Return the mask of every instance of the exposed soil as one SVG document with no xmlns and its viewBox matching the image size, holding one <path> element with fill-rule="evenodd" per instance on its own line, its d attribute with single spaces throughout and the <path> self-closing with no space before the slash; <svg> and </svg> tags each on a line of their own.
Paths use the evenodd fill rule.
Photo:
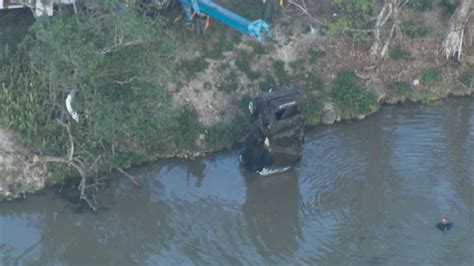
<svg viewBox="0 0 474 266">
<path fill-rule="evenodd" d="M 330 35 L 317 21 L 326 21 L 336 10 L 329 10 L 328 1 L 308 1 L 308 7 L 313 8 L 312 19 L 293 7 L 286 7 L 278 20 L 272 24 L 273 38 L 259 47 L 254 39 L 243 37 L 229 49 L 223 51 L 221 55 L 211 59 L 197 42 L 189 42 L 181 54 L 177 55 L 177 64 L 192 60 L 199 63 L 192 73 L 183 74 L 178 83 L 169 85 L 169 89 L 172 93 L 174 103 L 191 107 L 196 111 L 202 125 L 208 127 L 221 123 L 231 122 L 235 116 L 244 111 L 242 107 L 245 100 L 258 95 L 269 89 L 288 86 L 307 91 L 309 86 L 321 86 L 321 88 L 310 88 L 311 94 L 319 96 L 322 90 L 330 90 L 333 80 L 339 72 L 345 71 L 354 72 L 359 77 L 358 82 L 369 92 L 376 95 L 379 102 L 394 103 L 407 100 L 419 101 L 440 99 L 449 95 L 464 95 L 473 93 L 473 88 L 466 89 L 459 85 L 458 79 L 462 72 L 472 71 L 474 62 L 474 19 L 471 19 L 471 32 L 467 32 L 463 58 L 460 63 L 445 59 L 439 51 L 447 22 L 439 6 L 422 13 L 407 13 L 401 20 L 421 24 L 429 30 L 429 34 L 420 38 L 410 38 L 404 34 L 396 36 L 391 43 L 391 47 L 400 47 L 409 54 L 404 58 L 396 60 L 389 55 L 382 59 L 371 55 L 369 49 L 370 43 L 363 45 L 354 42 L 347 37 Z M 12 198 L 43 188 L 48 177 L 45 165 L 41 165 L 36 157 L 25 151 L 19 140 L 6 131 L 0 129 L 0 197 Z M 324 114 L 323 123 L 333 123 L 341 119 L 336 104 L 325 98 L 321 110 Z M 437 69 L 442 76 L 436 83 L 424 84 L 420 83 L 421 75 L 426 69 Z M 405 82 L 410 87 L 402 96 L 391 88 L 393 82 Z M 296 77 L 306 77 L 308 73 L 315 74 L 323 83 L 305 81 L 294 83 Z M 229 40 L 222 40 L 222 35 L 214 33 L 206 37 L 217 45 L 224 43 L 227 47 Z M 203 141 L 206 136 L 200 134 L 199 141 Z M 356 114 L 358 118 L 363 118 L 366 114 Z M 224 31 L 232 31 L 224 27 Z M 315 58 L 315 50 L 319 53 Z"/>
<path fill-rule="evenodd" d="M 24 196 L 26 192 L 33 192 L 43 188 L 48 176 L 45 165 L 39 163 L 38 157 L 29 155 L 24 149 L 20 141 L 12 134 L 4 130 L 0 129 L 0 199 L 9 199 Z"/>
<path fill-rule="evenodd" d="M 264 44 L 265 53 L 261 55 L 254 55 L 250 62 L 251 70 L 263 74 L 256 80 L 250 80 L 236 65 L 236 59 L 242 56 L 243 51 L 252 51 L 255 40 L 243 37 L 242 42 L 231 51 L 225 53 L 222 59 L 210 61 L 208 68 L 197 74 L 195 78 L 183 86 L 175 96 L 175 101 L 192 105 L 198 113 L 202 123 L 208 126 L 224 121 L 229 121 L 238 111 L 237 101 L 245 95 L 254 96 L 262 92 L 257 84 L 265 79 L 263 75 L 269 73 L 273 76 L 272 62 L 279 59 L 285 63 L 285 69 L 291 76 L 292 70 L 289 65 L 296 62 L 305 62 L 305 71 L 314 72 L 328 85 L 337 73 L 343 71 L 355 72 L 368 70 L 383 83 L 383 88 L 378 89 L 377 97 L 380 101 L 395 103 L 407 99 L 390 90 L 390 85 L 397 81 L 408 82 L 413 95 L 421 95 L 433 100 L 452 94 L 458 95 L 468 93 L 458 89 L 456 78 L 471 67 L 473 54 L 472 40 L 465 43 L 472 46 L 465 49 L 464 60 L 458 63 L 445 59 L 442 55 L 440 49 L 447 21 L 441 8 L 437 7 L 423 13 L 405 12 L 402 21 L 421 23 L 430 33 L 421 38 L 411 38 L 403 34 L 395 37 L 391 43 L 391 47 L 400 47 L 409 53 L 409 58 L 394 60 L 387 54 L 384 59 L 372 56 L 369 50 L 370 44 L 364 45 L 356 44 L 349 39 L 341 36 L 329 36 L 325 30 L 319 28 L 312 18 L 306 16 L 294 8 L 284 9 L 282 16 L 272 28 L 274 39 Z M 426 85 L 420 84 L 414 85 L 419 81 L 421 73 L 427 69 L 438 69 L 442 75 L 441 80 L 434 84 Z M 307 63 L 311 53 L 314 49 L 324 51 L 324 55 L 314 63 Z M 220 84 L 233 87 L 237 81 L 238 88 L 229 92 L 222 92 L 215 88 Z M 325 11 L 315 15 L 316 20 L 323 21 L 329 12 Z M 227 79 L 231 70 L 238 74 L 234 82 Z M 425 100 L 417 96 L 412 96 L 411 100 Z M 329 107 L 327 112 L 334 112 Z M 359 83 L 365 84 L 362 78 Z"/>
</svg>

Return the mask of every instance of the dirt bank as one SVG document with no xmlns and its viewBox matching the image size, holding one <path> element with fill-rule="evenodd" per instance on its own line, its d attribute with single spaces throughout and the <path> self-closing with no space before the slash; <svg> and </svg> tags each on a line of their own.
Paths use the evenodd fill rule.
<svg viewBox="0 0 474 266">
<path fill-rule="evenodd" d="M 0 199 L 10 199 L 24 196 L 28 192 L 34 192 L 45 187 L 46 180 L 48 176 L 45 166 L 38 163 L 38 157 L 31 154 L 24 149 L 19 139 L 9 132 L 8 132 L 0 128 Z"/>
<path fill-rule="evenodd" d="M 297 8 L 288 6 L 277 21 L 272 25 L 273 39 L 259 46 L 253 39 L 245 38 L 230 51 L 225 52 L 216 60 L 208 57 L 200 42 L 186 50 L 197 51 L 186 57 L 207 62 L 203 67 L 194 70 L 194 78 L 180 85 L 178 90 L 173 91 L 176 102 L 193 106 L 199 116 L 202 123 L 207 126 L 229 121 L 239 112 L 241 100 L 281 86 L 290 86 L 304 91 L 307 99 L 312 101 L 316 96 L 321 102 L 319 112 L 323 113 L 322 118 L 310 124 L 325 123 L 330 124 L 343 119 L 365 117 L 366 113 L 351 112 L 349 116 L 342 115 L 341 108 L 331 97 L 326 97 L 333 88 L 332 83 L 339 72 L 354 72 L 361 88 L 376 98 L 379 104 L 386 103 L 392 104 L 409 100 L 427 103 L 452 95 L 471 95 L 474 90 L 472 83 L 473 77 L 472 68 L 474 53 L 471 33 L 467 40 L 462 60 L 458 62 L 446 59 L 440 51 L 448 20 L 442 7 L 436 6 L 423 12 L 410 10 L 404 12 L 401 19 L 404 25 L 398 35 L 391 40 L 389 52 L 383 57 L 372 55 L 370 51 L 371 42 L 360 43 L 342 34 L 332 34 L 324 27 L 314 21 L 327 21 L 328 12 L 315 13 L 313 17 L 306 16 Z M 208 34 L 206 42 L 220 46 L 220 35 Z M 412 29 L 411 25 L 417 23 L 418 28 Z"/>
<path fill-rule="evenodd" d="M 459 63 L 445 58 L 440 50 L 448 20 L 440 7 L 421 12 L 405 12 L 402 21 L 405 26 L 391 42 L 389 51 L 384 57 L 373 55 L 370 50 L 372 40 L 361 42 L 342 34 L 335 34 L 316 21 L 329 21 L 327 16 L 338 16 L 330 8 L 324 12 L 314 12 L 311 17 L 292 6 L 286 6 L 281 15 L 272 25 L 273 38 L 261 44 L 250 38 L 246 38 L 221 25 L 214 24 L 204 37 L 191 42 L 183 41 L 184 48 L 180 54 L 175 55 L 179 82 L 167 85 L 175 104 L 188 107 L 197 114 L 200 124 L 199 131 L 189 143 L 195 143 L 195 150 L 181 150 L 174 146 L 165 154 L 159 154 L 152 158 L 197 156 L 206 152 L 222 149 L 242 139 L 241 129 L 247 115 L 245 107 L 249 98 L 259 95 L 269 90 L 284 87 L 293 87 L 302 91 L 305 98 L 307 124 L 313 126 L 321 123 L 330 124 L 345 119 L 361 119 L 375 111 L 384 103 L 392 104 L 409 100 L 427 103 L 452 95 L 471 95 L 474 91 L 474 49 L 472 41 L 474 34 L 466 32 L 466 44 L 462 59 Z M 0 198 L 14 198 L 43 188 L 49 178 L 45 166 L 38 163 L 38 157 L 26 150 L 12 134 L 0 129 Z M 338 91 L 338 76 L 342 73 L 350 73 L 342 83 L 349 84 L 347 98 L 344 90 Z M 190 32 L 185 32 L 184 40 L 189 40 Z M 362 107 L 357 101 L 364 102 Z M 411 25 L 420 26 L 415 29 Z"/>
</svg>

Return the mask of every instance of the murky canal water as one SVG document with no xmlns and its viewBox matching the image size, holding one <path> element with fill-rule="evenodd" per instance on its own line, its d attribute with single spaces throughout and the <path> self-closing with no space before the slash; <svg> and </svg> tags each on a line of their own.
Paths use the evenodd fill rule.
<svg viewBox="0 0 474 266">
<path fill-rule="evenodd" d="M 136 169 L 132 172 L 140 178 L 142 188 L 137 188 L 125 177 L 110 183 L 100 200 L 105 209 L 96 214 L 78 211 L 66 200 L 59 197 L 53 192 L 43 192 L 24 201 L 0 204 L 0 264 L 9 265 L 234 265 L 301 265 L 474 265 L 474 98 L 449 99 L 436 108 L 410 104 L 393 107 L 384 107 L 382 111 L 364 120 L 317 128 L 307 133 L 304 155 L 301 165 L 295 170 L 278 176 L 262 177 L 253 176 L 239 170 L 237 150 L 191 161 L 169 160 Z M 455 223 L 450 232 L 441 232 L 434 227 L 441 216 L 447 216 Z"/>
</svg>

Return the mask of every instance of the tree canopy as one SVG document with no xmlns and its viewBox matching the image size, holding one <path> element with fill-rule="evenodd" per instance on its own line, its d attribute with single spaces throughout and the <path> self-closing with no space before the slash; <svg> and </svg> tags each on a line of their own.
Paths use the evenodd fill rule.
<svg viewBox="0 0 474 266">
<path fill-rule="evenodd" d="M 118 8 L 120 4 L 118 0 L 86 0 L 78 11 L 63 10 L 57 16 L 38 19 L 32 27 L 29 34 L 20 45 L 18 55 L 3 66 L 0 72 L 0 105 L 0 124 L 23 134 L 27 142 L 42 154 L 58 159 L 50 160 L 85 170 L 81 175 L 89 176 L 105 168 L 121 167 L 141 162 L 182 143 L 180 120 L 184 116 L 198 122 L 187 111 L 172 105 L 166 86 L 174 77 L 173 59 L 172 55 L 178 47 L 172 33 L 166 31 L 166 24 L 159 18 L 148 18 L 137 7 Z M 66 100 L 69 96 L 72 100 L 72 108 L 80 115 L 77 123 L 66 108 Z M 195 134 L 193 130 L 185 130 L 187 134 Z"/>
</svg>

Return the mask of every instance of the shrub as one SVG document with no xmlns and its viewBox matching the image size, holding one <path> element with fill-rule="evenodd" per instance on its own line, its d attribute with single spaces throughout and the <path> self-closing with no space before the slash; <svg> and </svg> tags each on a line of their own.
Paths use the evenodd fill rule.
<svg viewBox="0 0 474 266">
<path fill-rule="evenodd" d="M 438 69 L 432 68 L 428 69 L 426 69 L 422 71 L 420 79 L 421 84 L 426 85 L 432 85 L 437 82 L 440 81 L 441 76 L 441 72 Z"/>
<path fill-rule="evenodd" d="M 312 96 L 305 97 L 304 105 L 305 119 L 307 124 L 313 126 L 319 124 L 323 118 L 324 115 L 323 110 L 323 105 L 322 101 L 318 98 L 314 96 L 310 95 Z"/>
<path fill-rule="evenodd" d="M 341 72 L 338 73 L 331 92 L 331 97 L 338 105 L 344 118 L 348 118 L 353 115 L 370 113 L 376 109 L 377 103 L 374 95 L 368 93 L 361 90 L 361 88 L 357 85 L 355 75 L 351 72 Z"/>
<path fill-rule="evenodd" d="M 410 90 L 410 87 L 408 83 L 406 82 L 394 82 L 390 87 L 397 95 L 402 96 L 406 96 Z"/>
<path fill-rule="evenodd" d="M 243 138 L 245 132 L 245 128 L 247 124 L 247 117 L 240 115 L 233 119 L 231 123 L 225 124 L 217 124 L 208 128 L 207 127 L 206 141 L 206 145 L 211 149 L 220 149 L 225 147 L 230 148 L 234 143 L 234 142 Z"/>
</svg>

